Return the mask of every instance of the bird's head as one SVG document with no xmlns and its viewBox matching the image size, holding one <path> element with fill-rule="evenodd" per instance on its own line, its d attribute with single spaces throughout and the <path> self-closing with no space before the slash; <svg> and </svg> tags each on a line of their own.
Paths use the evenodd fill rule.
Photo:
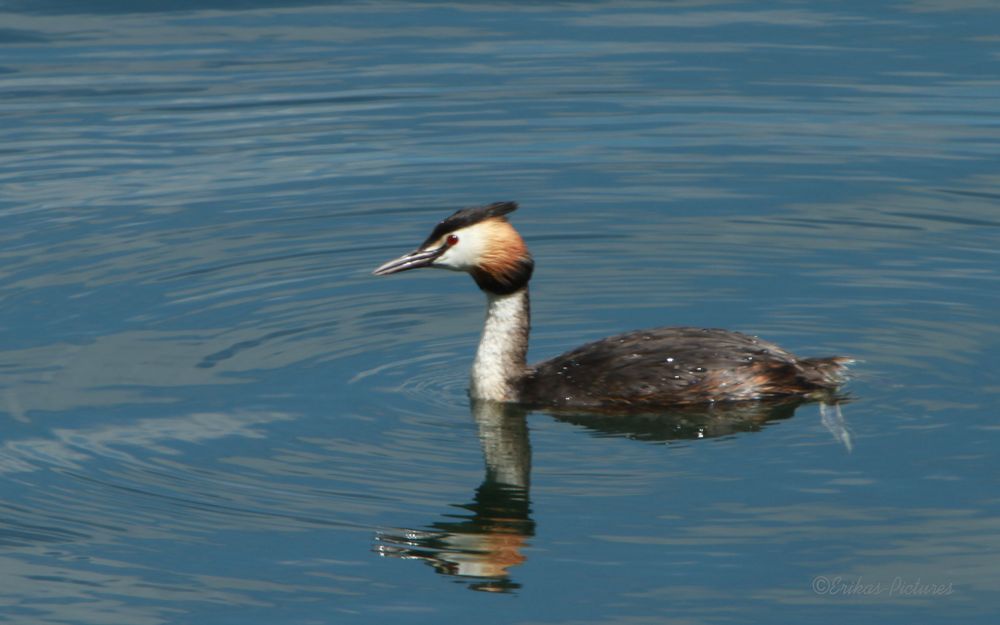
<svg viewBox="0 0 1000 625">
<path fill-rule="evenodd" d="M 427 239 L 415 250 L 380 266 L 373 273 L 381 276 L 424 267 L 440 268 L 469 273 L 483 291 L 501 295 L 511 293 L 525 286 L 532 275 L 534 265 L 533 260 L 522 238 L 508 221 L 505 215 L 517 209 L 516 202 L 498 202 L 487 206 L 467 208 L 458 211 L 438 224 Z"/>
</svg>

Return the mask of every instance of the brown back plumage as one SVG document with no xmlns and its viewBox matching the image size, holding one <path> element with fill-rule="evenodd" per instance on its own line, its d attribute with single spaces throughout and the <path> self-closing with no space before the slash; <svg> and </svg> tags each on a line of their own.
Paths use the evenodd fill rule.
<svg viewBox="0 0 1000 625">
<path fill-rule="evenodd" d="M 521 392 L 525 403 L 591 409 L 635 409 L 647 407 L 698 404 L 720 401 L 754 400 L 834 390 L 845 380 L 847 358 L 801 359 L 774 344 L 744 334 L 718 329 L 667 327 L 629 333 L 593 342 L 536 365 L 525 379 Z"/>
</svg>

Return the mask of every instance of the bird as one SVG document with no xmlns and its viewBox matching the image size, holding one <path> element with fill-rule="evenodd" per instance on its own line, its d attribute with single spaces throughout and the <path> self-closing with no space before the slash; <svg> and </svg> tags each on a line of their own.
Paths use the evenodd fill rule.
<svg viewBox="0 0 1000 625">
<path fill-rule="evenodd" d="M 535 262 L 524 241 L 507 216 L 518 208 L 517 202 L 507 201 L 460 209 L 438 223 L 419 247 L 374 269 L 373 275 L 382 276 L 423 268 L 436 268 L 468 273 L 487 297 L 486 319 L 471 369 L 469 395 L 475 401 L 491 401 L 558 410 L 570 410 L 603 413 L 633 412 L 761 400 L 828 397 L 847 381 L 851 357 L 801 358 L 773 343 L 743 333 L 715 328 L 665 326 L 629 332 L 594 341 L 533 365 L 526 363 L 531 321 L 529 286 Z"/>
</svg>

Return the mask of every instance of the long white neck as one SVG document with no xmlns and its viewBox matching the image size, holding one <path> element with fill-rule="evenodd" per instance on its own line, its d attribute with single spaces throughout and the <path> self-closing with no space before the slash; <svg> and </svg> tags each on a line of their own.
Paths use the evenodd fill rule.
<svg viewBox="0 0 1000 625">
<path fill-rule="evenodd" d="M 528 290 L 526 286 L 508 295 L 498 295 L 487 292 L 488 302 L 485 324 L 472 369 L 470 392 L 473 398 L 502 402 L 518 401 L 518 381 L 526 374 L 526 358 L 530 326 L 530 308 Z"/>
</svg>

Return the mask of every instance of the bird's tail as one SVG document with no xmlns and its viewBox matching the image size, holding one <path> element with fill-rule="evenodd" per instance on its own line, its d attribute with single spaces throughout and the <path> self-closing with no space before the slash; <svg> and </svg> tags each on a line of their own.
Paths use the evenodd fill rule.
<svg viewBox="0 0 1000 625">
<path fill-rule="evenodd" d="M 812 382 L 823 387 L 833 389 L 838 387 L 845 383 L 850 377 L 849 366 L 857 361 L 847 357 L 826 357 L 824 358 L 812 358 L 800 360 L 799 363 L 807 378 Z"/>
</svg>

